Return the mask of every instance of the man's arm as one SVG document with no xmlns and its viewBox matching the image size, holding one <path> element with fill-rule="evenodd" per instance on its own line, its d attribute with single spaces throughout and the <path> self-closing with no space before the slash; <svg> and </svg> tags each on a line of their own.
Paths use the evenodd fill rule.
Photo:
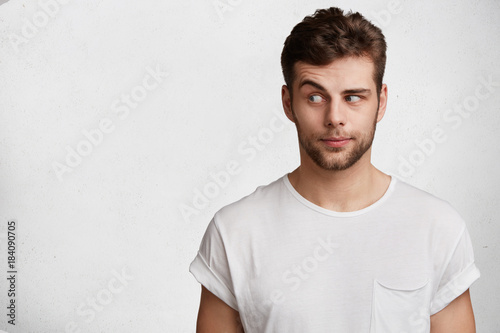
<svg viewBox="0 0 500 333">
<path fill-rule="evenodd" d="M 224 302 L 212 293 L 202 285 L 201 297 L 196 330 L 197 333 L 244 333 L 241 323 L 239 313 Z"/>
<path fill-rule="evenodd" d="M 431 323 L 431 333 L 476 333 L 474 316 L 470 297 L 469 288 L 464 293 L 455 299 L 443 309 L 430 317 Z"/>
</svg>

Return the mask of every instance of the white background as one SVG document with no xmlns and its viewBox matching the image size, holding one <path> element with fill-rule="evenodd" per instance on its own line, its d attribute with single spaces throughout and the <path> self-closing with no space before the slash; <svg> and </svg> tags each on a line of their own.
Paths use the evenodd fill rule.
<svg viewBox="0 0 500 333">
<path fill-rule="evenodd" d="M 333 5 L 360 12 L 382 28 L 389 46 L 385 81 L 389 88 L 389 105 L 384 119 L 378 126 L 373 152 L 374 166 L 449 201 L 467 221 L 481 278 L 470 288 L 478 332 L 500 332 L 498 290 L 499 272 L 499 172 L 500 60 L 500 5 L 498 1 L 403 1 L 396 7 L 389 1 L 248 1 L 244 0 L 190 1 L 71 0 L 48 9 L 47 15 L 39 2 L 11 0 L 0 6 L 0 253 L 1 299 L 0 328 L 9 332 L 194 332 L 201 286 L 188 271 L 208 222 L 217 210 L 294 169 L 299 161 L 295 127 L 283 117 L 279 92 L 283 83 L 279 59 L 283 42 L 295 24 L 315 10 Z M 7 324 L 6 233 L 8 220 L 17 221 L 16 327 Z M 223 171 L 231 160 L 239 164 L 239 171 L 193 215 L 183 216 L 180 209 L 193 205 L 196 193 L 214 185 L 211 174 Z M 274 116 L 288 123 L 252 155 L 241 150 L 251 148 L 249 137 L 258 137 Z M 154 90 L 147 91 L 140 88 L 150 68 L 169 73 Z M 88 154 L 72 164 L 71 172 L 59 173 L 53 165 L 65 165 L 69 149 L 79 149 Z M 104 118 L 113 129 L 95 138 L 97 144 L 86 147 L 84 131 L 96 130 Z M 147 94 L 126 116 L 120 97 L 134 92 Z M 497 82 L 485 99 L 474 98 L 476 90 L 488 92 L 481 78 Z M 444 142 L 429 143 L 436 128 L 446 135 Z M 472 109 L 461 115 L 453 110 L 457 106 Z M 427 139 L 426 153 L 416 144 Z M 402 168 L 403 159 L 416 166 Z"/>
</svg>

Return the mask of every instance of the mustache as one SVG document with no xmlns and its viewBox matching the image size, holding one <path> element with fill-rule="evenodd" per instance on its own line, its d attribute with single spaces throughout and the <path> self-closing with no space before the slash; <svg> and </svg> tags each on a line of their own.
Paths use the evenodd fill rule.
<svg viewBox="0 0 500 333">
<path fill-rule="evenodd" d="M 341 132 L 335 131 L 337 132 L 333 132 L 322 135 L 317 137 L 320 140 L 332 137 L 344 137 L 353 139 L 356 137 L 351 133 Z"/>
</svg>

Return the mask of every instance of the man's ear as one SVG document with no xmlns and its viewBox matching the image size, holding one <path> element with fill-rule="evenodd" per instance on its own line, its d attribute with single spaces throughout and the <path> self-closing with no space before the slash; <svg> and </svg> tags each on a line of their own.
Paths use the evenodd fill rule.
<svg viewBox="0 0 500 333">
<path fill-rule="evenodd" d="M 377 123 L 382 119 L 385 113 L 387 105 L 388 90 L 386 84 L 383 84 L 381 88 L 381 90 L 379 98 L 379 105 L 377 119 Z"/>
<path fill-rule="evenodd" d="M 287 117 L 290 121 L 295 122 L 294 119 L 292 112 L 290 91 L 287 86 L 288 85 L 283 85 L 282 88 L 281 92 L 282 102 L 283 108 Z"/>
</svg>

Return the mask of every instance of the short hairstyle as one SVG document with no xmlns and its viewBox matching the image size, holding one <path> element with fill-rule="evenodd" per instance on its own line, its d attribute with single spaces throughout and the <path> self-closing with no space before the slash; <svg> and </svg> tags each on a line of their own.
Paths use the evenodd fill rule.
<svg viewBox="0 0 500 333">
<path fill-rule="evenodd" d="M 387 46 L 382 31 L 357 12 L 344 14 L 343 10 L 335 7 L 317 10 L 312 16 L 307 16 L 295 26 L 285 41 L 281 57 L 281 64 L 285 82 L 292 95 L 292 85 L 295 78 L 294 66 L 298 61 L 317 66 L 327 65 L 337 59 L 354 56 L 358 57 L 367 56 L 373 61 L 375 69 L 373 74 L 373 78 L 376 84 L 378 97 L 381 90 L 386 60 L 386 52 Z"/>
</svg>

